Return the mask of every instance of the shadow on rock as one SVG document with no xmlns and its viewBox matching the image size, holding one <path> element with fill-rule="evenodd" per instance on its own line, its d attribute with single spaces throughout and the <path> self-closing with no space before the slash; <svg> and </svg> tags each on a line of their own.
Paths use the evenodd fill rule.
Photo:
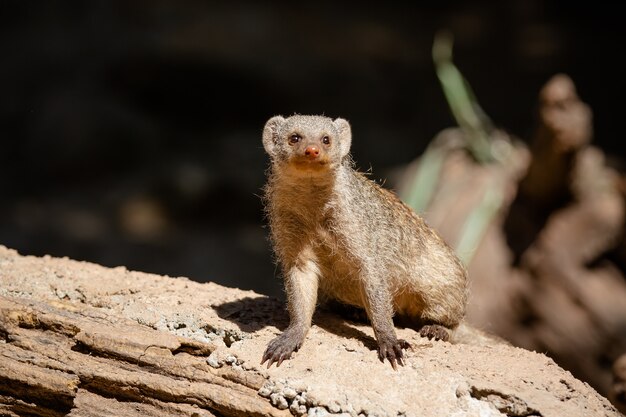
<svg viewBox="0 0 626 417">
<path fill-rule="evenodd" d="M 274 297 L 259 296 L 257 297 L 248 297 L 212 306 L 220 318 L 227 320 L 237 325 L 240 330 L 250 333 L 256 332 L 268 326 L 274 326 L 283 332 L 289 324 L 289 318 L 286 303 Z M 314 316 L 314 324 L 327 331 L 343 338 L 360 340 L 368 349 L 374 350 L 378 348 L 375 339 L 349 324 L 351 322 L 362 324 L 368 323 L 367 316 L 363 310 L 339 304 L 325 304 Z"/>
<path fill-rule="evenodd" d="M 362 317 L 356 317 L 332 311 L 327 308 L 324 308 L 314 315 L 314 324 L 327 331 L 343 338 L 359 340 L 368 350 L 376 350 L 378 347 L 376 340 L 359 329 L 351 325 L 352 323 L 357 324 L 363 324 L 367 323 L 367 319 L 365 315 Z"/>
<path fill-rule="evenodd" d="M 271 325 L 277 327 L 281 330 L 285 329 L 289 323 L 289 319 L 285 303 L 274 297 L 262 296 L 256 297 L 247 297 L 217 305 L 212 306 L 220 318 L 227 320 L 237 325 L 241 331 L 252 333 Z"/>
</svg>

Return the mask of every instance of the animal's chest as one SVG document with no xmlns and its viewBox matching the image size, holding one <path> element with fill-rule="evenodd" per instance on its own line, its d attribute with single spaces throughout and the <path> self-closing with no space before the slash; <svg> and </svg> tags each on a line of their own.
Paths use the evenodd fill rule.
<svg viewBox="0 0 626 417">
<path fill-rule="evenodd" d="M 362 297 L 359 282 L 359 273 L 355 260 L 351 257 L 349 252 L 342 242 L 341 238 L 334 233 L 331 229 L 322 227 L 317 230 L 314 249 L 320 269 L 319 288 L 321 292 L 324 296 L 339 300 L 345 303 L 358 306 L 362 305 Z"/>
</svg>

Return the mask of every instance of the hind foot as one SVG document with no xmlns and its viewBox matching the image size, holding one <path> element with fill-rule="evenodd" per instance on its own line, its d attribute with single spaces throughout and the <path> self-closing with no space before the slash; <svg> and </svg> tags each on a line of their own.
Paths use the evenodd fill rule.
<svg viewBox="0 0 626 417">
<path fill-rule="evenodd" d="M 435 324 L 425 325 L 420 329 L 420 336 L 430 339 L 446 341 L 450 340 L 450 330 L 443 326 Z"/>
</svg>

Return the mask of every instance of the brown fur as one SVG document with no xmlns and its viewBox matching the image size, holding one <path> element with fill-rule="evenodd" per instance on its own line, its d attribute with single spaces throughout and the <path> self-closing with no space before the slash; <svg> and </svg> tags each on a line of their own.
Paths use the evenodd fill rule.
<svg viewBox="0 0 626 417">
<path fill-rule="evenodd" d="M 346 304 L 364 308 L 372 324 L 379 347 L 380 360 L 388 359 L 395 368 L 395 362 L 402 364 L 402 349 L 409 347 L 408 343 L 397 339 L 392 319 L 397 314 L 427 325 L 422 328 L 423 335 L 446 339 L 450 329 L 456 328 L 464 316 L 467 296 L 467 282 L 466 271 L 451 249 L 420 217 L 393 194 L 354 170 L 350 156 L 351 130 L 347 121 L 319 116 L 295 116 L 287 118 L 276 116 L 268 121 L 263 132 L 263 145 L 272 159 L 265 193 L 266 205 L 276 257 L 282 267 L 290 316 L 290 324 L 286 331 L 269 344 L 262 361 L 281 363 L 300 347 L 310 327 L 318 293 Z M 315 157 L 305 156 L 306 150 L 319 149 L 319 155 Z M 301 140 L 291 144 L 290 139 L 295 133 Z M 331 143 L 322 143 L 325 135 Z"/>
</svg>

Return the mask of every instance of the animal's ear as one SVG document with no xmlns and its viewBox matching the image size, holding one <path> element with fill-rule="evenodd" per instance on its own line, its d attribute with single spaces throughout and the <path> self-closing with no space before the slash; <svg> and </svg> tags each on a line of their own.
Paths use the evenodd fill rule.
<svg viewBox="0 0 626 417">
<path fill-rule="evenodd" d="M 339 145 L 341 156 L 342 157 L 346 156 L 350 150 L 352 136 L 351 133 L 351 128 L 349 123 L 346 119 L 338 118 L 333 121 L 333 123 L 338 131 L 339 141 Z"/>
<path fill-rule="evenodd" d="M 265 150 L 272 158 L 275 154 L 275 148 L 277 143 L 278 137 L 278 130 L 285 120 L 282 116 L 274 116 L 267 121 L 263 130 L 262 140 Z"/>
</svg>

